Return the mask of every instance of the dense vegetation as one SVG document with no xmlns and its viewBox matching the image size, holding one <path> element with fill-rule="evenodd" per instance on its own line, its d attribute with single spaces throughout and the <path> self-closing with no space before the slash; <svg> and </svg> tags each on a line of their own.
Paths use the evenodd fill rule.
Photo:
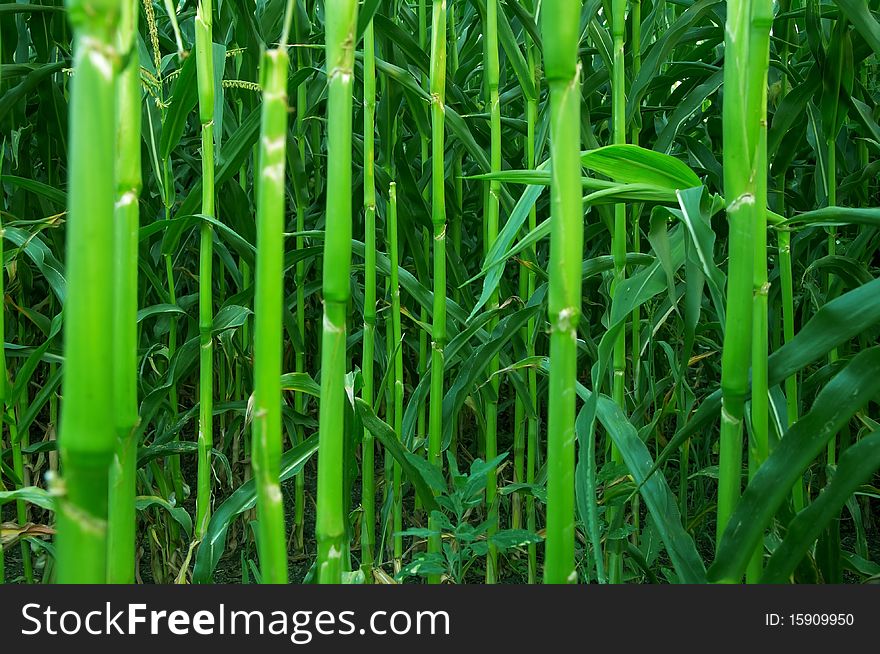
<svg viewBox="0 0 880 654">
<path fill-rule="evenodd" d="M 880 578 L 880 279 L 880 24 L 875 0 L 219 0 L 37 0 L 0 5 L 0 193 L 2 197 L 2 442 L 0 446 L 3 574 L 7 582 L 490 582 L 857 582 Z"/>
</svg>

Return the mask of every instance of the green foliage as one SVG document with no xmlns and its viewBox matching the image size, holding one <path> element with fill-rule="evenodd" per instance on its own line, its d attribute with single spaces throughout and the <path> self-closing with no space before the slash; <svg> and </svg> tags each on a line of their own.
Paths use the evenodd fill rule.
<svg viewBox="0 0 880 654">
<path fill-rule="evenodd" d="M 447 457 L 450 482 L 448 486 L 437 468 L 425 477 L 433 481 L 432 488 L 437 494 L 435 499 L 440 508 L 430 511 L 431 528 L 412 528 L 402 531 L 399 535 L 421 539 L 439 537 L 442 544 L 440 552 L 421 552 L 402 567 L 396 578 L 401 580 L 411 576 L 428 577 L 441 574 L 443 579 L 452 583 L 465 583 L 469 569 L 487 554 L 490 544 L 503 553 L 541 542 L 541 538 L 534 533 L 524 529 L 492 529 L 491 519 L 474 521 L 474 512 L 483 503 L 487 478 L 506 457 L 506 453 L 499 455 L 490 461 L 474 460 L 468 472 L 460 472 L 455 459 L 448 452 Z"/>
<path fill-rule="evenodd" d="M 0 4 L 0 181 L 3 364 L 0 382 L 0 521 L 11 538 L 2 558 L 6 581 L 66 581 L 74 577 L 184 583 L 339 580 L 350 584 L 408 580 L 553 582 L 862 581 L 878 577 L 878 348 L 880 332 L 880 81 L 880 16 L 876 0 L 638 2 L 491 0 L 321 2 L 76 2 Z M 79 511 L 112 525 L 92 540 Z M 89 543 L 86 563 L 72 567 L 78 532 Z M 95 46 L 108 57 L 108 78 L 88 55 Z"/>
</svg>

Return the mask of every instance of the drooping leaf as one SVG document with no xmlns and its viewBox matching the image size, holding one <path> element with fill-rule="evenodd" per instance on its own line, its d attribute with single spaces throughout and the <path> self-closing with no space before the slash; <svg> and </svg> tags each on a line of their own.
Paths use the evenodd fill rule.
<svg viewBox="0 0 880 654">
<path fill-rule="evenodd" d="M 355 398 L 355 406 L 365 427 L 383 446 L 401 467 L 405 475 L 413 485 L 424 507 L 429 510 L 439 510 L 431 488 L 431 484 L 425 478 L 420 470 L 422 466 L 412 461 L 417 456 L 405 450 L 398 436 L 393 429 L 376 416 L 371 407 L 360 398 Z"/>
<path fill-rule="evenodd" d="M 829 522 L 837 518 L 843 506 L 862 483 L 868 480 L 880 467 L 880 432 L 873 432 L 845 450 L 842 454 L 831 482 L 820 492 L 819 496 L 795 517 L 788 526 L 785 537 L 768 561 L 762 579 L 762 583 L 785 583 L 805 553 Z"/>
<path fill-rule="evenodd" d="M 46 490 L 35 486 L 29 486 L 14 490 L 6 491 L 0 491 L 0 505 L 10 502 L 17 501 L 23 501 L 47 510 L 52 511 L 56 511 L 56 502 L 55 497 Z"/>
<path fill-rule="evenodd" d="M 835 348 L 880 322 L 880 304 L 874 300 L 880 291 L 880 277 L 846 293 L 824 304 L 790 341 L 771 354 L 768 360 L 768 382 L 771 387 L 781 383 Z M 721 390 L 716 390 L 703 400 L 698 409 L 662 450 L 654 466 L 655 470 L 689 438 L 703 429 L 712 420 L 716 419 L 721 406 Z"/>
<path fill-rule="evenodd" d="M 185 508 L 179 506 L 175 506 L 168 501 L 161 497 L 155 496 L 139 496 L 135 498 L 135 507 L 139 512 L 155 506 L 162 508 L 168 512 L 175 521 L 184 531 L 188 539 L 192 535 L 192 520 Z"/>
<path fill-rule="evenodd" d="M 687 165 L 672 156 L 630 144 L 615 144 L 584 152 L 581 156 L 581 165 L 609 177 L 615 181 L 627 184 L 645 184 L 673 190 L 678 190 L 701 186 L 701 180 Z"/>
<path fill-rule="evenodd" d="M 209 583 L 225 548 L 227 530 L 233 519 L 256 505 L 256 487 L 254 479 L 249 479 L 216 508 L 211 516 L 205 535 L 198 547 L 193 572 L 193 583 Z M 318 438 L 317 433 L 282 455 L 281 464 L 280 481 L 285 481 L 301 471 L 308 460 L 318 449 Z"/>
<path fill-rule="evenodd" d="M 709 571 L 709 581 L 737 581 L 744 572 L 749 559 L 776 512 L 788 496 L 795 481 L 856 412 L 880 393 L 880 346 L 861 351 L 819 393 L 810 411 L 790 428 L 767 459 L 755 473 L 736 506 L 718 546 L 716 559 Z"/>
<path fill-rule="evenodd" d="M 600 395 L 597 399 L 597 416 L 621 454 L 628 470 L 635 480 L 653 518 L 682 583 L 706 583 L 706 570 L 692 538 L 682 526 L 677 500 L 662 474 L 655 473 L 648 476 L 653 466 L 653 461 L 647 448 L 637 434 L 635 429 L 617 405 L 608 397 Z M 577 394 L 585 401 L 590 401 L 594 394 L 578 383 L 576 387 Z"/>
</svg>

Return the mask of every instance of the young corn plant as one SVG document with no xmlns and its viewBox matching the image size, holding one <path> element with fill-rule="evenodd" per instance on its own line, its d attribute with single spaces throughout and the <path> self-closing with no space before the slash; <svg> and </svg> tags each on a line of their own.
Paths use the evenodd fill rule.
<svg viewBox="0 0 880 654">
<path fill-rule="evenodd" d="M 362 399 L 370 405 L 374 399 L 374 369 L 376 330 L 376 194 L 375 171 L 375 114 L 376 92 L 374 27 L 371 19 L 364 31 L 364 122 L 363 126 L 364 142 L 364 202 L 365 232 L 364 324 L 362 368 L 363 380 Z M 361 540 L 362 552 L 362 566 L 367 579 L 371 579 L 375 542 L 375 447 L 372 434 L 366 428 L 363 433 L 362 450 L 362 502 L 364 509 Z"/>
</svg>

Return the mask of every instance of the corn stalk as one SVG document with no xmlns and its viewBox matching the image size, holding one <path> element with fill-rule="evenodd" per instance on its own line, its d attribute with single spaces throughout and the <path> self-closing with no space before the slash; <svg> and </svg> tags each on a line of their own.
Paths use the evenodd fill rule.
<svg viewBox="0 0 880 654">
<path fill-rule="evenodd" d="M 136 518 L 135 513 L 137 442 L 135 428 L 139 421 L 137 397 L 137 343 L 139 198 L 142 184 L 141 165 L 141 97 L 140 66 L 136 44 L 138 9 L 138 0 L 123 0 L 118 37 L 118 50 L 124 63 L 119 79 L 117 96 L 118 101 L 115 226 L 113 320 L 113 379 L 117 442 L 110 473 L 107 581 L 113 583 L 134 583 L 135 564 Z"/>
<path fill-rule="evenodd" d="M 326 6 L 325 22 L 326 66 L 328 83 L 327 120 L 327 195 L 323 279 L 324 312 L 321 357 L 321 400 L 319 416 L 319 439 L 316 533 L 317 543 L 317 570 L 319 583 L 341 583 L 346 545 L 346 518 L 343 497 L 344 404 L 345 400 L 346 328 L 347 307 L 350 295 L 351 237 L 351 191 L 352 94 L 355 38 L 357 19 L 357 0 L 339 0 Z"/>
<path fill-rule="evenodd" d="M 581 266 L 583 243 L 583 216 L 580 156 L 580 68 L 577 55 L 580 19 L 580 3 L 567 0 L 545 0 L 542 6 L 541 26 L 544 49 L 544 70 L 550 93 L 551 220 L 548 313 L 550 328 L 550 357 L 547 452 L 547 510 L 544 583 L 573 583 L 577 581 L 574 558 L 575 389 L 577 366 L 577 329 L 581 315 Z"/>
<path fill-rule="evenodd" d="M 114 0 L 71 0 L 67 6 L 75 40 L 69 116 L 70 125 L 66 267 L 67 281 L 64 333 L 63 404 L 60 417 L 59 444 L 63 474 L 57 519 L 57 579 L 59 583 L 103 583 L 107 578 L 107 526 L 109 473 L 117 438 L 113 383 L 114 379 L 112 358 L 107 355 L 107 345 L 113 343 L 113 296 L 115 228 L 114 205 L 116 198 L 116 106 L 120 57 L 115 39 L 122 4 Z"/>
<path fill-rule="evenodd" d="M 213 228 L 208 219 L 214 218 L 215 208 L 214 165 L 214 71 L 212 25 L 212 0 L 199 0 L 195 21 L 198 103 L 201 132 L 202 193 L 201 210 L 204 217 L 200 227 L 199 260 L 199 336 L 200 340 L 199 375 L 199 403 L 196 532 L 200 537 L 205 534 L 210 517 L 212 486 L 211 460 L 213 444 L 213 344 L 212 337 L 213 315 L 212 269 L 213 259 Z"/>
</svg>

